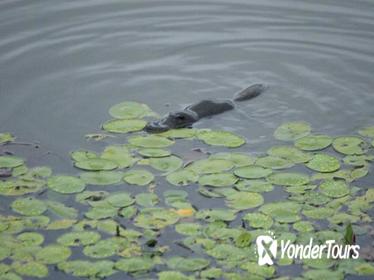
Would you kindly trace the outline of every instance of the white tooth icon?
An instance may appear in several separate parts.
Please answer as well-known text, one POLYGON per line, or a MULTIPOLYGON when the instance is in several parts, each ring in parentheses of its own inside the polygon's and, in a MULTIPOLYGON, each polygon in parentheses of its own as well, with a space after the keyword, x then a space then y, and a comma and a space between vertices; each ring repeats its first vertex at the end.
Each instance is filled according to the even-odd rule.
POLYGON ((263 265, 267 264, 269 265, 273 265, 273 260, 271 259, 276 257, 277 249, 277 241, 275 240, 270 236, 265 235, 261 235, 257 237, 256 241, 258 256, 258 264, 262 266, 263 265), (264 246, 264 244, 270 244, 269 251, 271 252, 268 252, 264 246))

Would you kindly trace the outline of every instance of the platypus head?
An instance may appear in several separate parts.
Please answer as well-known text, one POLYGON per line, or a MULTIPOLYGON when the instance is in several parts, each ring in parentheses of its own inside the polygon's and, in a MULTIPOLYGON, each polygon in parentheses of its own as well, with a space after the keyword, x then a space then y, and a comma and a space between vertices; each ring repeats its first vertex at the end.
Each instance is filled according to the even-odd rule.
POLYGON ((149 133, 158 133, 166 131, 171 129, 182 128, 188 127, 198 120, 198 117, 196 113, 192 112, 184 111, 179 111, 181 112, 176 112, 170 113, 161 119, 156 121, 149 122, 144 129, 146 131, 149 133))

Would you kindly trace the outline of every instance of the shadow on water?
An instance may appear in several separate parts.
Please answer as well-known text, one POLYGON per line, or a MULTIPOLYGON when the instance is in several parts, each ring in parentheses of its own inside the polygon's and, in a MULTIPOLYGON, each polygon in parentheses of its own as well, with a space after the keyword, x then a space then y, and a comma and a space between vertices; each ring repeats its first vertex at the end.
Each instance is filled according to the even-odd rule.
MULTIPOLYGON (((88 143, 83 139, 86 133, 98 131, 104 120, 108 118, 107 111, 110 106, 124 100, 133 100, 148 104, 153 110, 162 114, 205 98, 230 98, 237 91, 253 83, 265 83, 271 88, 260 97, 240 104, 237 109, 210 119, 201 120, 195 127, 221 128, 246 136, 249 144, 237 150, 254 153, 264 151, 276 143, 272 136, 273 130, 285 121, 304 120, 312 124, 315 132, 336 135, 351 134, 360 127, 374 124, 374 80, 372 76, 374 69, 374 2, 361 0, 307 1, 234 0, 202 1, 113 1, 37 1, 3 0, 0 4, 0 131, 10 131, 20 138, 39 141, 43 151, 36 156, 27 157, 28 151, 15 150, 31 160, 30 165, 49 164, 58 173, 76 173, 69 158, 69 152, 82 147, 100 150, 99 144, 88 143)), ((175 153, 186 154, 186 146, 177 146, 175 153)), ((66 275, 56 271, 56 279, 69 279, 66 275)), ((196 193, 190 200, 202 203, 196 193)), ((224 200, 217 200, 218 206, 224 200)))

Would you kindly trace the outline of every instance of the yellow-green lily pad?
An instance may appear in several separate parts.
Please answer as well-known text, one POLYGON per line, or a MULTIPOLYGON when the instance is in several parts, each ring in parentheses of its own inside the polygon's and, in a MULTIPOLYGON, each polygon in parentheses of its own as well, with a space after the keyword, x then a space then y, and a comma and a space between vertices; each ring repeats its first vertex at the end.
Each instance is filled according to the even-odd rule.
POLYGON ((150 166, 151 166, 157 170, 164 172, 171 172, 176 170, 180 168, 183 164, 183 160, 178 157, 172 155, 172 156, 165 157, 159 158, 150 158, 149 161, 150 166))
POLYGON ((45 212, 47 209, 46 205, 43 201, 30 197, 26 198, 21 198, 14 201, 11 205, 12 209, 16 212, 22 215, 29 216, 36 216, 40 215, 45 212))
POLYGON ((283 169, 292 167, 294 164, 293 162, 288 159, 272 156, 264 156, 266 157, 261 157, 256 160, 256 165, 261 166, 266 168, 277 169, 283 169))
POLYGON ((118 166, 116 163, 110 160, 102 158, 95 158, 91 159, 85 160, 75 162, 74 166, 82 170, 93 171, 112 170, 117 168, 118 166))
POLYGON ((365 137, 374 138, 374 126, 368 126, 363 128, 358 131, 359 134, 365 137))
POLYGON ((60 176, 54 176, 49 178, 48 181, 48 187, 53 190, 60 193, 67 194, 77 193, 81 192, 85 189, 85 185, 84 181, 78 178, 72 176, 62 175, 60 176))
POLYGON ((148 171, 144 170, 133 170, 126 172, 124 175, 123 180, 128 183, 134 185, 144 186, 149 184, 150 183, 154 180, 154 175, 148 171))
POLYGON ((353 136, 343 136, 335 139, 332 144, 334 149, 338 152, 347 155, 361 155, 365 153, 367 149, 367 145, 361 138, 353 136))
POLYGON ((171 173, 166 176, 166 180, 170 183, 176 186, 186 186, 194 183, 198 180, 198 176, 194 171, 186 169, 182 169, 184 170, 179 170, 171 173))
POLYGON ((303 151, 300 150, 294 147, 288 146, 275 146, 271 148, 266 152, 271 156, 273 156, 283 158, 292 162, 296 164, 299 163, 304 163, 309 161, 312 157, 312 155, 303 151))
POLYGON ((48 276, 48 270, 47 266, 41 263, 37 262, 29 261, 31 262, 16 262, 12 264, 12 268, 16 271, 15 272, 21 275, 28 276, 32 277, 43 278, 48 276))
POLYGON ((154 114, 151 110, 146 104, 142 104, 137 102, 129 101, 125 101, 127 102, 122 102, 113 106, 109 109, 109 114, 113 117, 117 119, 133 119, 142 118, 148 116, 153 116, 154 114))
POLYGON ((272 171, 271 169, 262 167, 262 166, 251 165, 249 166, 240 167, 234 170, 234 174, 239 177, 249 179, 257 179, 266 177, 272 173, 272 171))
POLYGON ((101 158, 111 161, 117 164, 119 168, 126 168, 132 166, 136 160, 137 159, 133 158, 128 149, 128 148, 123 145, 110 145, 112 146, 107 146, 104 150, 101 155, 101 158))
POLYGON ((2 144, 12 142, 15 140, 15 137, 9 133, 0 133, 0 144, 2 144))
POLYGON ((235 148, 241 146, 246 143, 245 139, 243 137, 227 131, 219 130, 211 130, 208 129, 204 130, 200 130, 197 135, 198 139, 202 140, 204 142, 209 145, 218 146, 222 146, 226 147, 235 148))
POLYGON ((279 140, 286 141, 292 141, 306 136, 311 133, 311 128, 309 124, 305 122, 289 122, 281 125, 276 129, 274 133, 274 137, 279 140))
POLYGON ((83 246, 97 243, 101 237, 102 236, 98 233, 93 231, 79 231, 75 232, 69 232, 64 234, 60 236, 57 240, 58 243, 64 246, 78 246, 83 245, 83 246))
POLYGON ((234 165, 231 161, 222 159, 201 159, 203 160, 198 160, 194 162, 189 166, 186 168, 192 170, 197 174, 203 174, 218 173, 230 170, 232 169, 234 165))
POLYGON ((236 211, 224 209, 216 208, 217 209, 213 209, 199 210, 196 214, 196 218, 201 219, 208 221, 233 221, 236 217, 236 211))
POLYGON ((259 228, 268 229, 273 225, 273 221, 271 217, 267 215, 260 213, 247 213, 243 218, 243 220, 248 221, 249 225, 253 228, 259 228))
POLYGON ((271 183, 275 185, 290 186, 296 186, 308 184, 310 180, 308 175, 302 173, 290 172, 285 172, 283 173, 274 173, 267 177, 267 180, 271 183))
POLYGON ((141 210, 134 220, 134 224, 139 227, 149 229, 160 229, 172 224, 175 224, 179 219, 179 215, 171 209, 157 208, 146 208, 142 210, 141 210))
POLYGON ((225 203, 226 201, 227 206, 233 209, 238 210, 242 210, 254 208, 259 206, 263 204, 264 200, 261 194, 257 193, 243 192, 238 192, 234 194, 227 197, 225 203))
POLYGON ((271 217, 275 220, 281 223, 292 223, 297 221, 301 219, 299 213, 301 209, 301 205, 295 202, 287 201, 282 201, 280 202, 276 202, 264 204, 264 205, 260 207, 259 211, 271 217))
POLYGON ((91 172, 86 172, 80 173, 80 177, 86 184, 93 185, 104 186, 116 184, 120 183, 122 179, 124 174, 122 172, 116 171, 94 171, 96 172, 89 171, 91 172))
POLYGON ((244 153, 228 153, 222 152, 220 153, 213 154, 208 158, 211 159, 221 159, 231 161, 236 167, 240 167, 254 164, 255 160, 256 160, 255 157, 249 155, 244 153))
POLYGON ((146 121, 138 119, 114 119, 108 121, 103 124, 103 129, 106 131, 114 133, 126 133, 138 131, 144 130, 143 129, 147 123, 146 121))
POLYGON ((125 207, 132 205, 135 201, 135 200, 129 193, 125 192, 116 192, 118 193, 113 193, 106 198, 105 201, 107 201, 112 206, 120 208, 125 207))
POLYGON ((222 187, 231 186, 235 184, 238 179, 238 178, 233 175, 230 173, 218 173, 214 174, 210 174, 204 175, 199 178, 199 184, 205 186, 218 187, 222 187))
POLYGON ((151 158, 155 158, 166 157, 171 155, 171 152, 167 150, 155 148, 146 148, 138 150, 138 153, 144 157, 151 158))
POLYGON ((169 258, 166 262, 167 266, 172 269, 180 271, 198 271, 203 269, 209 266, 210 262, 209 260, 202 258, 186 258, 177 256, 175 257, 169 258))
POLYGON ((18 166, 21 166, 24 162, 25 161, 21 158, 14 156, 0 156, 0 168, 14 168, 18 166))
POLYGON ((48 264, 54 264, 62 262, 69 258, 72 252, 71 252, 70 248, 64 246, 58 245, 50 245, 43 248, 36 253, 36 260, 41 263, 48 264))
POLYGON ((115 255, 118 249, 119 251, 119 247, 118 243, 111 239, 108 239, 104 240, 99 240, 97 243, 84 247, 83 252, 86 256, 93 258, 105 258, 115 255))
POLYGON ((331 197, 336 198, 342 197, 347 195, 351 192, 350 191, 347 184, 342 180, 328 180, 324 182, 319 186, 321 192, 327 196, 331 197))
POLYGON ((310 135, 300 138, 295 141, 295 146, 300 149, 306 151, 316 151, 324 149, 331 145, 332 141, 332 137, 325 135, 310 135))
POLYGON ((340 167, 340 163, 338 159, 337 158, 330 155, 319 153, 321 154, 315 154, 311 160, 306 164, 307 167, 313 170, 318 172, 327 173, 337 171, 340 167))
POLYGON ((155 135, 150 135, 148 136, 134 136, 129 138, 128 141, 131 145, 138 147, 147 148, 164 148, 174 144, 175 143, 174 141, 167 138, 155 135))
POLYGON ((133 257, 131 258, 123 258, 116 262, 115 264, 115 268, 129 273, 141 272, 145 272, 151 270, 155 264, 154 263, 151 258, 143 257, 133 257))

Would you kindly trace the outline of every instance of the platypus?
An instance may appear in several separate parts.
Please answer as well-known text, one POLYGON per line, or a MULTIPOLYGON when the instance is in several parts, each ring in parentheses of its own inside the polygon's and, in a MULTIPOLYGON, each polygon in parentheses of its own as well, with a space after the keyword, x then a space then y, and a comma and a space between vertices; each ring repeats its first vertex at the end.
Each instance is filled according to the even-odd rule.
POLYGON ((180 128, 190 127, 194 123, 202 118, 222 113, 229 110, 233 109, 235 106, 235 102, 248 100, 258 96, 268 87, 262 84, 254 84, 243 90, 239 92, 234 95, 233 100, 203 100, 197 103, 190 105, 183 110, 169 113, 161 119, 156 121, 152 121, 148 123, 144 129, 146 132, 153 133, 157 133, 164 132, 171 129, 180 128))

